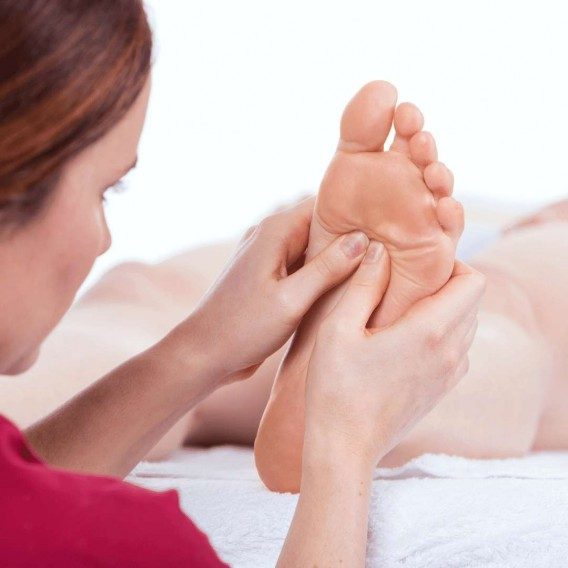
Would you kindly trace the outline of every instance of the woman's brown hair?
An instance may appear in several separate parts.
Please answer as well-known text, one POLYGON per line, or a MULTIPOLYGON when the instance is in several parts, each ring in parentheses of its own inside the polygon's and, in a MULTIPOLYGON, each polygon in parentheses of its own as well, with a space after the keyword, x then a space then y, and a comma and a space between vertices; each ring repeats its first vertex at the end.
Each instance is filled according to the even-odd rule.
POLYGON ((56 185, 64 165, 74 156, 103 136, 125 115, 143 89, 150 71, 152 52, 152 37, 142 0, 0 0, 0 225, 23 222, 39 210, 56 185))

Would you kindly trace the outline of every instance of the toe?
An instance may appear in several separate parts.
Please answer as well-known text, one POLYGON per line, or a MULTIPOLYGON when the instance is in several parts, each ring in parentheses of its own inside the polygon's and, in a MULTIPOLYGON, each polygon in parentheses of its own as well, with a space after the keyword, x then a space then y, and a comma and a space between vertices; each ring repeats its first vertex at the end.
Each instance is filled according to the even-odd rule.
POLYGON ((412 103, 405 102, 400 104, 397 108, 394 115, 394 124, 396 135, 390 149, 392 150, 410 155, 410 139, 424 127, 424 119, 420 110, 412 103))
POLYGON ((448 236, 455 242, 459 239, 464 229, 464 212, 462 204, 450 197, 444 197, 439 200, 436 207, 436 211, 439 223, 448 236))
POLYGON ((429 132, 422 131, 415 134, 410 140, 410 156, 413 162, 419 167, 423 169, 431 163, 437 160, 437 152, 435 140, 429 132))
POLYGON ((343 114, 341 122, 341 136, 338 149, 348 152, 366 152, 383 150, 386 139, 391 129, 397 97, 397 92, 394 86, 384 81, 373 81, 362 88, 348 104, 343 114))
POLYGON ((427 186, 437 199, 451 195, 453 191, 454 179, 452 172, 441 162, 436 161, 429 164, 424 170, 424 180, 427 186))

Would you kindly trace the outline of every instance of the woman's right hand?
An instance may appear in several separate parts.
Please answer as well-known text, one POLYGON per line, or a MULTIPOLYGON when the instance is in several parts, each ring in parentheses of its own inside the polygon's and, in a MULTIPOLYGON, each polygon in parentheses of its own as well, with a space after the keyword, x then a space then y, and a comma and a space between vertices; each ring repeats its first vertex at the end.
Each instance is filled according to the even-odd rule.
POLYGON ((364 566, 373 469, 380 460, 466 373, 468 366, 467 353, 476 332, 478 307, 484 290, 484 277, 467 266, 457 262, 452 278, 438 293, 418 303, 396 323, 379 330, 371 330, 365 327, 388 286, 390 261, 382 245, 373 242, 340 301, 320 326, 308 371, 306 391, 306 425, 303 450, 301 490, 295 515, 278 563, 279 568, 320 565, 331 566, 364 566))
POLYGON ((397 322, 380 330, 367 329, 367 322, 383 296, 389 280, 389 260, 382 244, 373 242, 344 295, 330 315, 322 322, 309 366, 306 396, 306 430, 304 446, 304 466, 308 467, 324 453, 339 451, 331 458, 358 458, 371 469, 420 419, 424 417, 468 371, 468 351, 474 338, 477 326, 477 313, 485 285, 484 276, 458 261, 451 279, 438 293, 419 302, 397 322))

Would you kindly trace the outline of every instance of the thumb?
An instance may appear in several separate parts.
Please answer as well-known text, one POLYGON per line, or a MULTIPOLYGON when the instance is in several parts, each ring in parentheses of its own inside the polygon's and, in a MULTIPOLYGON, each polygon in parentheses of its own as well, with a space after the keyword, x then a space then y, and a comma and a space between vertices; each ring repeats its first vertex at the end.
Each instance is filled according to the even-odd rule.
POLYGON ((390 278, 390 268, 389 257, 383 244, 376 241, 372 241, 360 266, 353 276, 343 296, 328 317, 352 323, 360 327, 365 327, 374 311, 380 302, 388 286, 390 278))
POLYGON ((349 277, 360 263, 370 241, 364 233, 357 231, 338 238, 300 269, 284 279, 281 284, 286 290, 286 296, 294 298, 296 304, 304 315, 320 296, 349 277))

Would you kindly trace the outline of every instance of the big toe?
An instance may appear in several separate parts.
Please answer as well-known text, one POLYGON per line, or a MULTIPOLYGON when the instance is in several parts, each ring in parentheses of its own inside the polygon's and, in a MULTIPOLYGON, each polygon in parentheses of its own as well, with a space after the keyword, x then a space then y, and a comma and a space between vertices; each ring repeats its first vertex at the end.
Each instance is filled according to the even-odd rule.
POLYGON ((338 149, 348 152, 367 152, 383 150, 385 142, 391 129, 397 98, 397 91, 393 85, 385 81, 373 81, 362 87, 348 104, 341 119, 341 136, 338 149))

